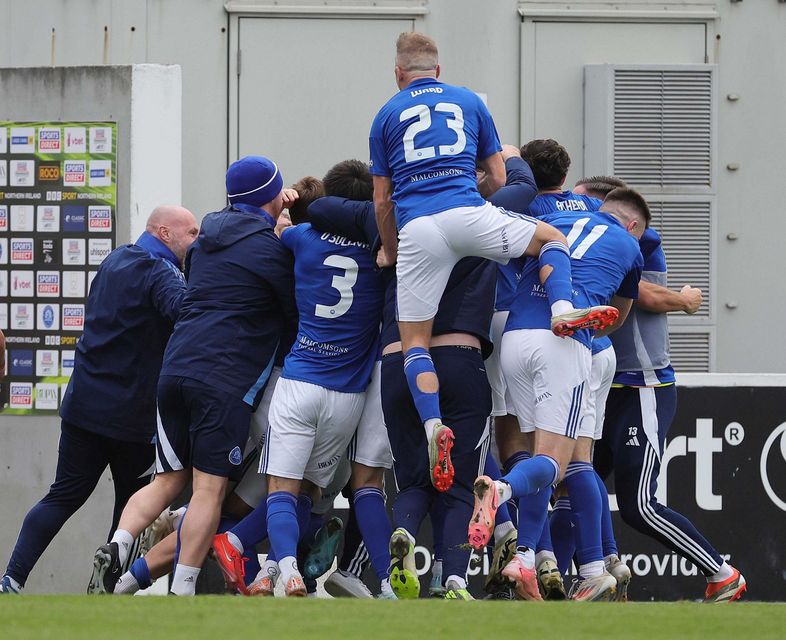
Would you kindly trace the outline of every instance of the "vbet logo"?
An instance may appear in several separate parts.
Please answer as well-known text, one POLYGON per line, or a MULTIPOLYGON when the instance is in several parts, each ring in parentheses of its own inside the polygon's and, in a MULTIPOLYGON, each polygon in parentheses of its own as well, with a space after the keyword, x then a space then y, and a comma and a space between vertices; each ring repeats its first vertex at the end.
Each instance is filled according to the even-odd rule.
POLYGON ((9 386, 9 406, 13 409, 28 409, 32 408, 33 400, 33 384, 25 382, 11 382, 9 386))
POLYGON ((65 153, 86 153, 86 129, 83 127, 66 127, 64 130, 64 147, 65 153))
POLYGON ((86 183, 86 161, 82 160, 67 160, 63 162, 63 186, 80 187, 84 187, 86 183))
POLYGON ((11 246, 11 257, 10 255, 11 264, 33 264, 34 260, 33 239, 31 238, 11 238, 10 242, 11 246))
POLYGON ((62 329, 65 331, 82 331, 84 326, 84 316, 85 312, 84 308, 84 304, 62 304, 62 329))
POLYGON ((60 285, 60 271, 38 271, 36 277, 36 293, 38 297, 59 297, 61 288, 60 285))
POLYGON ((11 297, 34 297, 34 271, 15 271, 11 270, 11 297))
POLYGON ((93 232, 111 232, 112 228, 111 207, 109 206, 88 206, 88 231, 93 232))
POLYGON ((50 153, 48 154, 60 153, 62 148, 62 141, 61 130, 58 128, 41 127, 38 132, 38 143, 39 153, 50 153))
POLYGON ((37 326, 38 330, 51 331, 57 331, 60 327, 60 304, 37 304, 37 326))
POLYGON ((33 376, 33 350, 10 350, 9 355, 9 373, 13 376, 33 376))

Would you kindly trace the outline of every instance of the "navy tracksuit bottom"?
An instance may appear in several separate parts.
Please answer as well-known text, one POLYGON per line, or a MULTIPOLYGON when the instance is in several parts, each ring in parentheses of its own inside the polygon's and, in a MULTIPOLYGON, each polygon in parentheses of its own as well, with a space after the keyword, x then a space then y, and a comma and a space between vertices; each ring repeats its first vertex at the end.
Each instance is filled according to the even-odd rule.
POLYGON ((152 444, 121 441, 88 431, 63 421, 58 451, 58 459, 55 480, 46 496, 29 511, 25 519, 6 571, 7 574, 23 586, 34 566, 49 544, 65 523, 87 500, 93 492, 105 469, 109 465, 115 489, 115 502, 109 538, 114 532, 123 509, 131 495, 148 483, 154 467, 155 457, 155 448, 152 444))
POLYGON ((491 393, 481 352, 475 348, 460 346, 431 347, 430 352, 440 383, 440 406, 444 423, 453 430, 455 440, 451 455, 455 473, 453 486, 442 495, 431 485, 427 444, 424 427, 416 409, 405 377, 402 352, 383 356, 382 367, 382 404, 394 461, 394 468, 398 494, 393 507, 395 528, 402 527, 416 537, 423 520, 437 500, 443 500, 444 524, 442 528, 443 576, 465 576, 471 550, 466 545, 466 532, 474 504, 473 483, 484 468, 489 441, 488 420, 491 410, 491 393))
POLYGON ((694 563, 705 576, 717 573, 723 561, 719 554, 685 516, 659 503, 655 496, 664 442, 676 412, 677 392, 675 384, 669 386, 638 388, 630 387, 612 388, 607 401, 603 437, 595 446, 594 463, 598 474, 604 479, 613 471, 618 504, 621 516, 626 523, 638 531, 657 540, 682 557, 694 563))

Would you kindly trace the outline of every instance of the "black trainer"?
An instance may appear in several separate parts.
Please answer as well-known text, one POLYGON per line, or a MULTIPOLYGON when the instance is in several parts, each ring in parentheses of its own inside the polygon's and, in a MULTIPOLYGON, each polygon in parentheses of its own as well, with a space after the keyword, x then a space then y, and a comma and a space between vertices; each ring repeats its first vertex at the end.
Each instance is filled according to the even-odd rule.
POLYGON ((87 594, 94 594, 113 593, 115 586, 121 575, 121 568, 119 558, 118 543, 112 542, 98 548, 95 553, 93 563, 93 572, 87 590, 87 594))

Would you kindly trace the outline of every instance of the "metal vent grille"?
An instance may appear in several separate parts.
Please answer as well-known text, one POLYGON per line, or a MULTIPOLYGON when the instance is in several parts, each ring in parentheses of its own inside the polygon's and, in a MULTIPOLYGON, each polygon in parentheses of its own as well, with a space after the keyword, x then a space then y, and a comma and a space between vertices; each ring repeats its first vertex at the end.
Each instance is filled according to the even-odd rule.
POLYGON ((670 335, 670 352, 672 365, 677 372, 708 372, 710 368, 710 333, 682 332, 677 332, 672 328, 670 335))
POLYGON ((636 187, 710 187, 712 172, 712 70, 669 70, 647 69, 634 70, 614 69, 614 143, 614 174, 636 187))
POLYGON ((649 201, 652 214, 652 225, 661 236, 668 267, 668 286, 673 289, 679 289, 688 284, 702 289, 703 297, 702 305, 694 317, 709 317, 712 304, 711 258, 712 224, 710 200, 649 201))

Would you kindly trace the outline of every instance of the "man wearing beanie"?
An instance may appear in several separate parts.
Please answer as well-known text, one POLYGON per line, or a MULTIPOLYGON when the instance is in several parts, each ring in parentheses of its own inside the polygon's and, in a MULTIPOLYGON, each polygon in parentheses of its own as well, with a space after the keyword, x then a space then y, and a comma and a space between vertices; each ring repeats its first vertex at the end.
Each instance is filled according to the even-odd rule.
POLYGON ((179 555, 170 592, 179 595, 194 595, 197 577, 219 523, 221 506, 228 480, 239 477, 252 413, 260 401, 280 341, 292 340, 297 330, 297 312, 294 294, 293 260, 274 231, 285 202, 282 177, 275 163, 265 157, 247 156, 232 164, 225 175, 229 204, 224 210, 205 215, 197 240, 187 254, 185 268, 187 287, 179 320, 166 349, 158 389, 158 407, 161 418, 157 440, 157 472, 155 480, 132 497, 117 527, 120 535, 138 536, 183 489, 192 473, 193 494, 179 531, 179 555))

